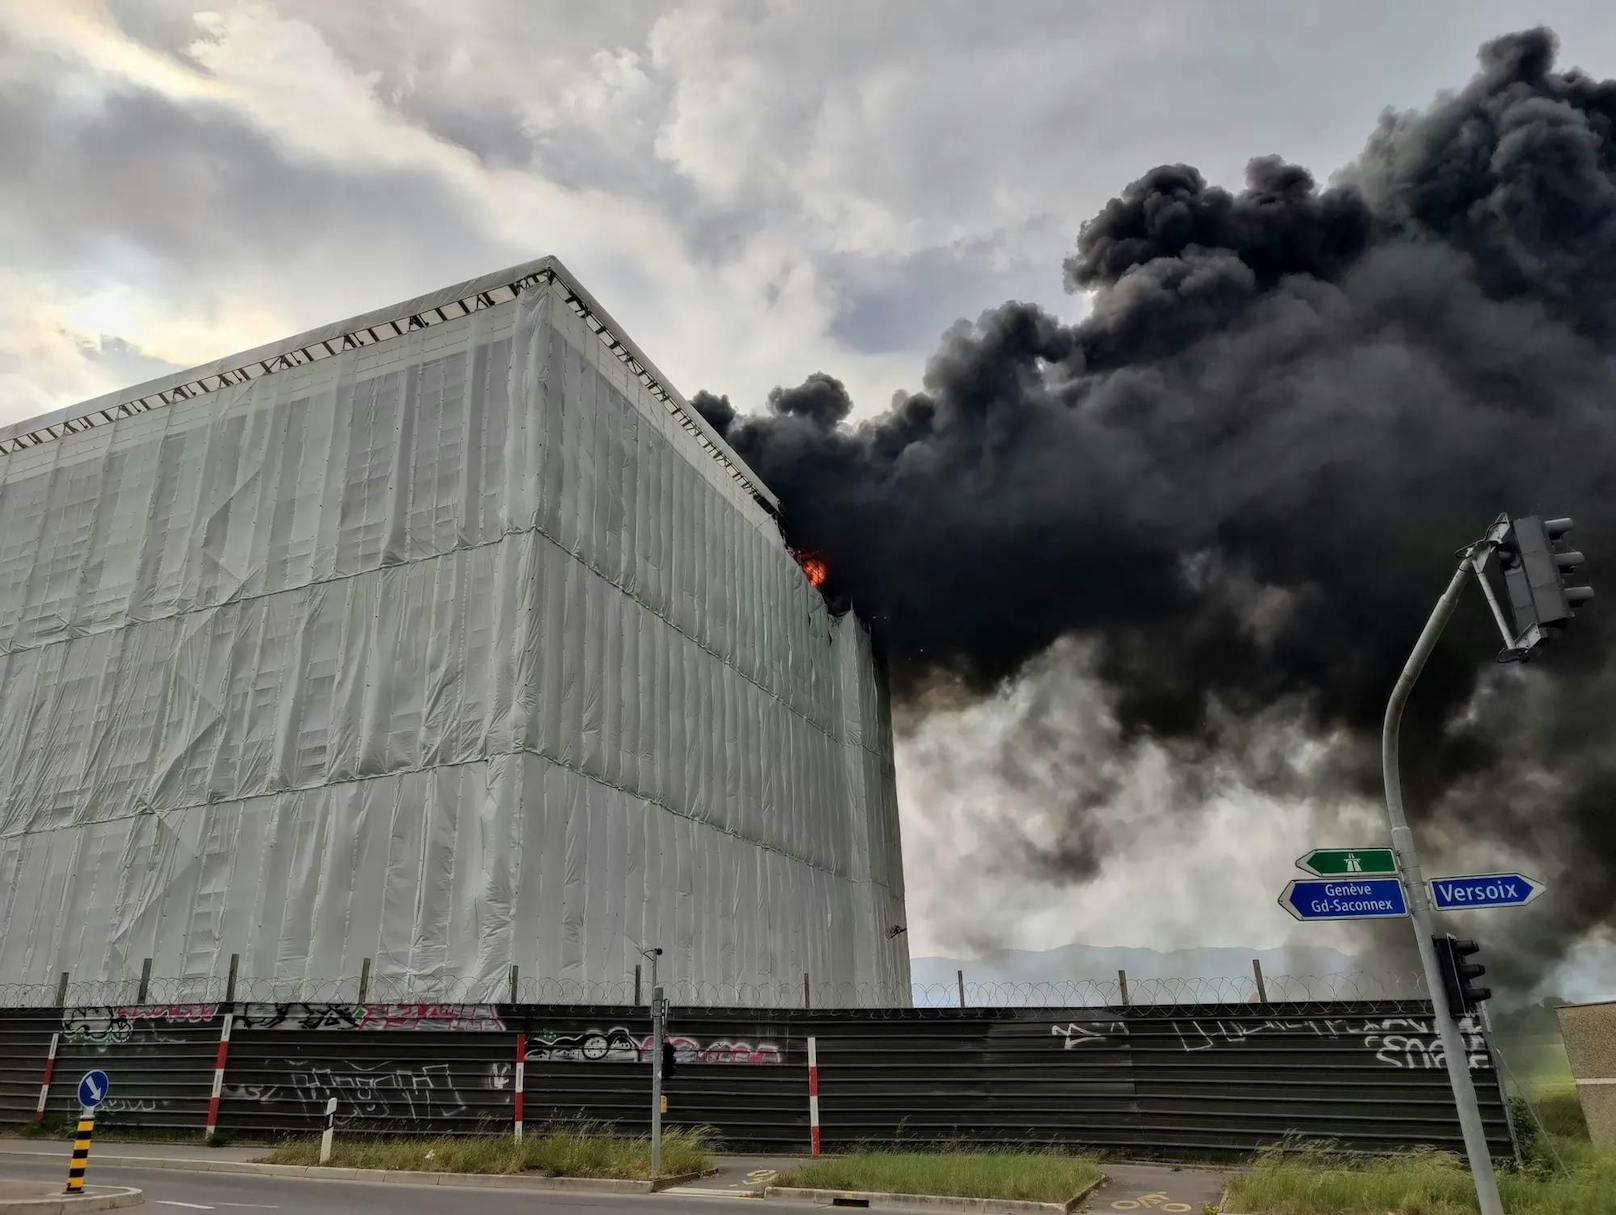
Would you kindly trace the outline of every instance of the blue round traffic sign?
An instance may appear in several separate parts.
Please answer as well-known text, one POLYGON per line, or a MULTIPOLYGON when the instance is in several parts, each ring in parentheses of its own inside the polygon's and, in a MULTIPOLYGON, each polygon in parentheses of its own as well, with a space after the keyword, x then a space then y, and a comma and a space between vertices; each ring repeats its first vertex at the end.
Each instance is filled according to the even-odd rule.
POLYGON ((78 1088, 78 1100, 85 1109, 94 1109, 106 1098, 110 1089, 110 1081, 108 1075, 99 1068, 88 1072, 81 1078, 78 1088))

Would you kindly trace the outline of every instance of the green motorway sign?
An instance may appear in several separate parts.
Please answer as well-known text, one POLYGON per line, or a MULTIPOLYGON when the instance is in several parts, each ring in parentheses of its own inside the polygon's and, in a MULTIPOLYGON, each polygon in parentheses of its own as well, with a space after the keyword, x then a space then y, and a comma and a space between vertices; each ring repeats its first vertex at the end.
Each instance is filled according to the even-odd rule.
POLYGON ((1313 875, 1325 877, 1368 875, 1393 875, 1398 872, 1393 851, 1388 848, 1360 848, 1356 849, 1315 849, 1296 860, 1297 867, 1313 875))

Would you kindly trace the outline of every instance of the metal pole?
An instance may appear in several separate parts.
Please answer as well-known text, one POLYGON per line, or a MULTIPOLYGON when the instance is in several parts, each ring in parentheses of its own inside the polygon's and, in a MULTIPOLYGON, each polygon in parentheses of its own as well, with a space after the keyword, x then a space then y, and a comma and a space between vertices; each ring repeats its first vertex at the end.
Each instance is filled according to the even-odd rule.
POLYGON ((662 1120, 661 1116, 664 1001, 662 988, 655 983, 656 962, 653 956, 652 965, 653 980, 652 995, 652 1132, 651 1147, 652 1153, 651 1174, 653 1181, 661 1176, 662 1148, 662 1120))
POLYGON ((362 960, 356 1003, 361 1005, 366 1003, 369 989, 371 970, 371 959, 367 957, 362 960))
POLYGON ((511 964, 509 970, 509 979, 508 986, 509 990, 508 1003, 515 1005, 518 1001, 519 968, 517 964, 511 964))
POLYGON ((1457 604, 1469 567, 1470 551, 1467 551, 1427 622, 1391 694, 1385 714, 1382 750, 1386 805, 1393 847, 1405 886, 1411 922, 1439 1032, 1467 1154, 1477 1192, 1480 1215, 1504 1215, 1469 1067, 1468 1054, 1456 1019, 1463 1011, 1449 1009, 1432 935, 1431 908, 1411 830, 1405 815, 1400 784, 1399 735, 1403 711, 1414 685, 1457 604))
POLYGON ((962 1009, 965 1007, 965 995, 963 979, 963 969, 958 969, 956 973, 957 977, 959 1007, 962 1009))
POLYGON ((226 982, 225 1001, 226 1005, 234 1005, 239 963, 239 954, 233 953, 230 957, 229 967, 226 982))
POLYGON ((1252 965, 1258 1001, 1265 1004, 1268 1002, 1263 973, 1259 959, 1253 958, 1252 965))
POLYGON ((1128 1006, 1130 1002, 1127 978, 1125 970, 1119 969, 1118 974, 1120 994, 1120 1001, 1123 1006, 1128 1006))
POLYGON ((144 1005, 147 1001, 149 990, 152 962, 151 957, 143 960, 142 969, 137 991, 136 1004, 144 1005))
POLYGON ((803 974, 803 1006, 806 1010, 811 1007, 810 990, 810 982, 809 973, 805 971, 803 974))
POLYGON ((65 1004, 69 979, 69 972, 63 972, 60 973, 56 999, 56 1007, 60 1008, 65 1007, 65 1004))

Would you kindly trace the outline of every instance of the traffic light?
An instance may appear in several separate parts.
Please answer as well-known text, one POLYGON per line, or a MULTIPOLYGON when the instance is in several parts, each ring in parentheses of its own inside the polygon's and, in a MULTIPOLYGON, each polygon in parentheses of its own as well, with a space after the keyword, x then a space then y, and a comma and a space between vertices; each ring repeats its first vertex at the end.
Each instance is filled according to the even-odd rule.
POLYGON ((1508 590, 1520 648, 1527 651, 1551 632, 1563 629, 1575 615, 1575 609, 1593 599, 1594 591, 1586 585, 1567 585, 1567 576, 1574 577, 1584 558, 1563 539, 1573 526, 1572 518, 1544 520, 1534 515, 1511 520, 1509 530, 1496 548, 1508 590))
POLYGON ((674 1042, 665 1039, 662 1043, 662 1077, 664 1081, 672 1078, 675 1072, 676 1058, 676 1048, 674 1042))
POLYGON ((1463 960, 1479 952, 1480 946, 1476 941, 1459 939, 1450 934, 1433 936, 1449 1009, 1455 1019, 1474 1011, 1493 994, 1490 988, 1474 986, 1477 980, 1486 973, 1486 968, 1476 962, 1467 962, 1463 960))

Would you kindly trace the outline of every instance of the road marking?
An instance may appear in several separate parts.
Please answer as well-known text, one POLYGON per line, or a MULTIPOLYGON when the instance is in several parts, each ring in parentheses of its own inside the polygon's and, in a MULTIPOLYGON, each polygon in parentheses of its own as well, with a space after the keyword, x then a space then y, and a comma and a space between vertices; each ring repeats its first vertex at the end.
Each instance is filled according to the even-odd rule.
POLYGON ((1172 1200, 1168 1194, 1159 1191, 1138 1195, 1134 1198, 1114 1200, 1111 1204, 1112 1209, 1122 1211, 1148 1210, 1177 1215, 1192 1211, 1191 1205, 1172 1200))
POLYGON ((209 1210, 216 1209, 212 1206, 173 1200, 157 1200, 160 1205, 166 1205, 194 1209, 209 1210))

